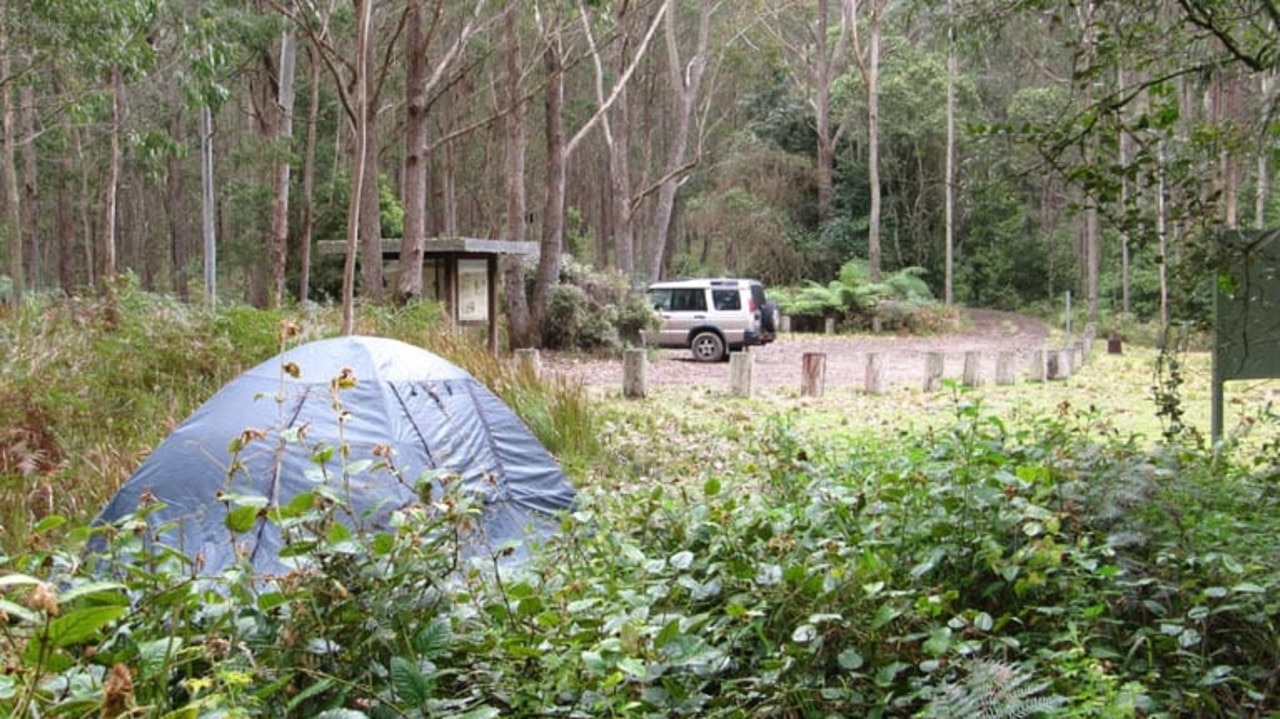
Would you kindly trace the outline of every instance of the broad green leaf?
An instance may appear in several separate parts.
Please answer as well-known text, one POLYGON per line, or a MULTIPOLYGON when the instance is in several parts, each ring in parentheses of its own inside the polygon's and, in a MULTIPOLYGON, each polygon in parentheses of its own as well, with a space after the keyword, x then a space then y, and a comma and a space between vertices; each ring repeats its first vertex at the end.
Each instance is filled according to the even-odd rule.
POLYGON ((126 588, 123 584, 115 582, 91 582, 75 586, 61 593, 58 600, 62 603, 69 603, 84 596, 100 594, 95 600, 101 604, 118 604, 123 605, 128 603, 128 597, 121 592, 126 588))
POLYGON ((49 637, 54 646, 63 647, 90 639, 104 626, 124 615, 129 609, 124 606, 105 606, 79 609, 56 618, 51 622, 49 637))
POLYGON ((8 600, 0 599, 0 613, 4 613, 11 618, 15 618, 30 623, 38 623, 43 621, 43 615, 28 608, 17 604, 8 600))
POLYGON ((0 576, 0 589, 13 586, 34 585, 43 583, 41 580, 31 576, 22 574, 8 574, 10 575, 0 576))
POLYGON ((431 696, 431 684, 429 679, 423 675, 415 664, 404 658, 396 656, 391 659, 391 683, 397 695, 408 704, 420 707, 424 705, 431 696))
POLYGON ((862 655, 856 649, 848 648, 841 652, 838 656, 838 662, 841 667, 846 670, 855 671, 859 669, 864 665, 865 661, 862 655))
POLYGON ((236 533, 244 533, 250 531, 253 527, 258 517, 259 509, 256 507, 244 505, 239 505, 232 508, 225 519, 224 526, 230 531, 236 533))

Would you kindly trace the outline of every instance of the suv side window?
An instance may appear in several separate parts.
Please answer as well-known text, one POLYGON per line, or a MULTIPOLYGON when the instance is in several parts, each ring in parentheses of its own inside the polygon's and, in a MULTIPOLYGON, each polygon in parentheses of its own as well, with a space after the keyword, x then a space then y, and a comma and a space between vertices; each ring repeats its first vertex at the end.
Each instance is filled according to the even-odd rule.
POLYGON ((740 294, 737 289, 714 289, 712 293, 714 306, 717 311, 737 311, 741 309, 741 299, 740 294))
POLYGON ((672 300, 672 291, 668 289, 655 289, 648 291, 649 304, 656 310, 661 311, 666 311, 671 308, 672 300))
POLYGON ((700 288, 681 288, 672 290, 670 309, 674 311, 706 311, 706 301, 705 290, 700 288))

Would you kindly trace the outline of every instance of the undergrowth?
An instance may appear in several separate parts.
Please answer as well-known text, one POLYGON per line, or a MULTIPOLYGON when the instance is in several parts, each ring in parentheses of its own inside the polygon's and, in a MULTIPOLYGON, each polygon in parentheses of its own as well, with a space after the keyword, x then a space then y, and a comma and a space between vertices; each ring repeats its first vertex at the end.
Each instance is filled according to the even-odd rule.
MULTIPOLYGON (((149 543, 148 506, 120 526, 98 529, 109 548, 88 558, 80 552, 90 530, 55 511, 31 526, 28 545, 5 553, 0 581, 0 714, 9 716, 320 717, 327 719, 542 717, 1239 717, 1280 713, 1277 495, 1280 461, 1272 443, 1245 454, 1232 444, 1212 450, 1174 436, 1154 446, 1121 432, 1101 412, 1064 405, 1044 416, 1014 420, 988 411, 976 396, 954 389, 948 423, 891 436, 801 429, 801 409, 754 415, 746 404, 714 417, 686 407, 630 404, 599 415, 535 394, 538 381, 484 362, 474 372, 524 399, 551 426, 582 412, 572 434, 590 434, 601 459, 584 462, 578 506, 522 565, 466 547, 481 506, 457 489, 403 508, 379 531, 353 531, 337 493, 324 488, 287 506, 231 510, 228 542, 246 517, 279 523, 302 570, 263 580, 241 566, 210 576, 187 556, 149 543)), ((391 466, 337 466, 331 476, 391 470, 391 466)))

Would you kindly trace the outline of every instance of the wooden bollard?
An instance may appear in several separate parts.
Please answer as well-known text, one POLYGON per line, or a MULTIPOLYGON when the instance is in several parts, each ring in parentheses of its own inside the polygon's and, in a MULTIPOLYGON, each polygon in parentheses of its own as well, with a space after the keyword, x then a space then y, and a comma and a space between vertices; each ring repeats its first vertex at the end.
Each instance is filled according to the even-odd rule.
POLYGON ((944 371, 944 354, 940 352, 930 352, 925 355, 925 375, 923 389, 926 392, 934 392, 940 390, 944 371))
POLYGON ((806 352, 802 358, 802 380, 801 395, 809 397, 822 397, 825 387, 825 373, 826 355, 822 353, 806 352))
POLYGON ((736 397, 752 397, 752 379, 753 357, 745 351, 730 353, 730 376, 731 394, 736 397))
POLYGON ((998 353, 996 359, 995 384, 1004 386, 1016 384, 1015 368, 1015 356, 1013 352, 1003 351, 998 353))
POLYGON ((517 373, 535 378, 541 377, 541 366, 540 353, 537 348, 519 348, 514 351, 514 356, 517 373))
POLYGON ((829 335, 836 334, 836 322, 835 318, 827 317, 824 322, 824 333, 829 335))
POLYGON ((623 396, 628 399, 642 399, 647 397, 647 353, 643 348, 633 348, 625 350, 624 357, 623 396))
POLYGON ((792 321, 791 316, 783 314, 779 319, 779 332, 785 334, 791 332, 791 327, 792 321))
POLYGON ((969 351, 964 354, 964 360, 962 380, 963 387, 978 387, 982 385, 983 381, 980 366, 980 354, 975 351, 969 351))
POLYGON ((868 353, 867 360, 864 387, 866 393, 875 395, 882 394, 884 390, 883 385, 883 371, 881 357, 878 353, 868 353))
POLYGON ((1046 381, 1046 371, 1045 350, 1035 350, 1031 353, 1029 377, 1030 381, 1039 383, 1046 381))
POLYGON ((1046 373, 1048 380, 1062 380, 1067 378, 1071 375, 1070 360, 1070 353, 1064 350, 1049 350, 1047 353, 1046 373))

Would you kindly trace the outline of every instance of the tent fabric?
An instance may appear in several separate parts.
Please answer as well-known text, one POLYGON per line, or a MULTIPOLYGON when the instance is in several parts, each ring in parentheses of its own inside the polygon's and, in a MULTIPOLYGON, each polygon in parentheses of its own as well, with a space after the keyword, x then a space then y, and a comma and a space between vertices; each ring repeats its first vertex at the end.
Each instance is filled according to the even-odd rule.
POLYGON ((414 484, 425 473, 434 473, 432 498, 441 497, 440 475, 451 475, 484 504, 470 551, 484 554, 553 530, 555 513, 572 507, 576 493, 551 455, 504 402, 464 370, 426 350, 388 338, 349 336, 306 343, 252 368, 222 388, 169 435, 138 468, 98 516, 98 523, 114 523, 135 513, 144 500, 164 504, 151 518, 151 527, 166 527, 155 539, 192 557, 209 574, 233 564, 237 550, 250 557, 258 572, 279 575, 295 565, 279 556, 285 542, 275 524, 260 518, 251 531, 232 536, 226 525, 228 492, 278 507, 323 483, 346 496, 353 511, 348 523, 363 529, 384 529, 392 511, 421 501, 414 484), (349 448, 348 463, 383 462, 388 447, 396 472, 373 468, 340 478, 339 453, 322 465, 312 458, 319 446, 337 447, 340 442, 349 448), (354 386, 334 392, 331 385, 343 373, 355 380, 354 386), (254 437, 235 455, 231 454, 231 441, 242 436, 254 437))

